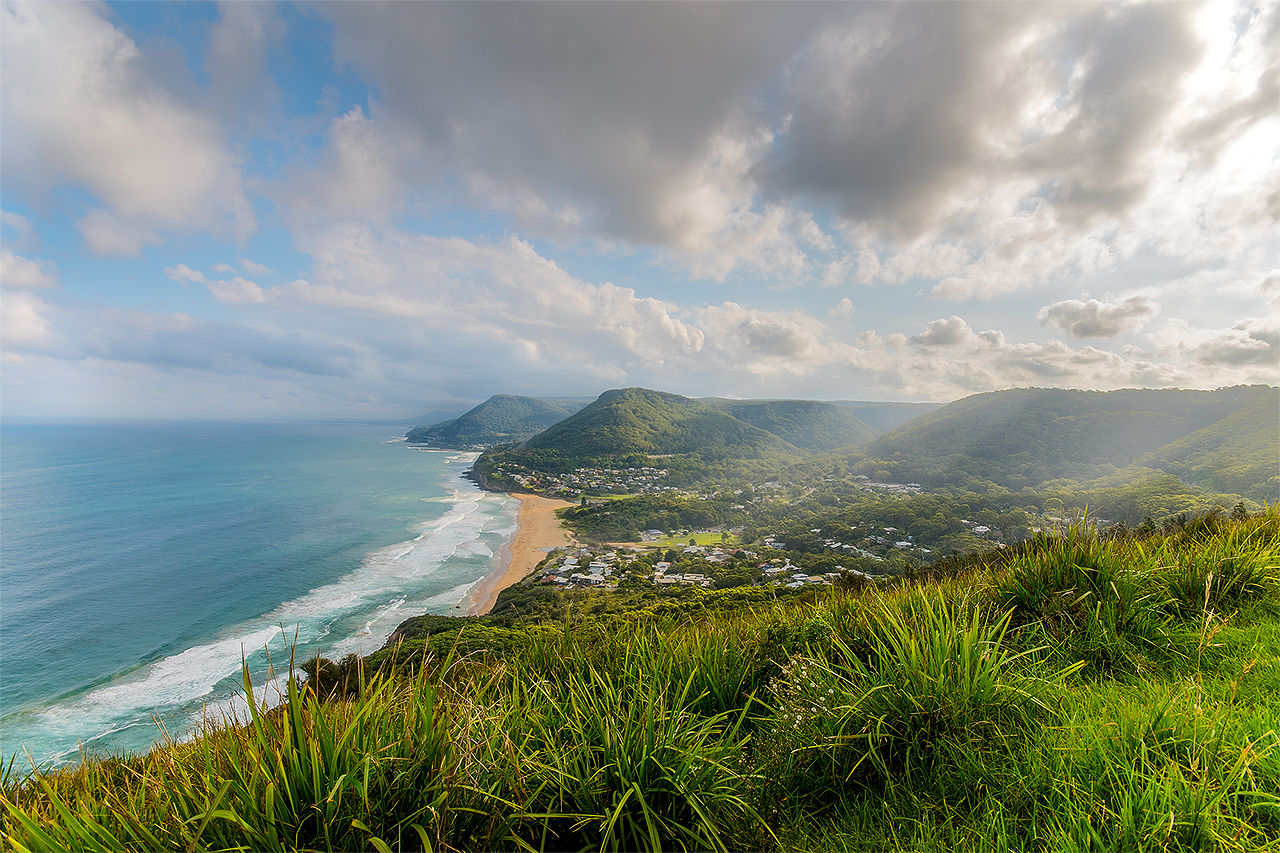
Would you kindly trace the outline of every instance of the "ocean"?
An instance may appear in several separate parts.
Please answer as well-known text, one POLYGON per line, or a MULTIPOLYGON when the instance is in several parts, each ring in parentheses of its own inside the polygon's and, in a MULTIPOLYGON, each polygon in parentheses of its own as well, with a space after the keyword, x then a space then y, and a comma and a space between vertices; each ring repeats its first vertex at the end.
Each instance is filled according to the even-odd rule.
POLYGON ((49 765, 78 760, 82 750, 97 755, 144 751, 165 737, 183 737, 238 706, 242 660, 248 663, 259 698, 276 690, 292 659, 299 664, 319 653, 331 658, 376 651, 401 621, 417 613, 461 614, 469 594, 485 576, 499 568, 499 551, 515 530, 517 501, 482 491, 460 476, 475 455, 408 447, 392 427, 365 424, 144 422, 128 424, 5 424, 0 430, 0 756, 49 765))

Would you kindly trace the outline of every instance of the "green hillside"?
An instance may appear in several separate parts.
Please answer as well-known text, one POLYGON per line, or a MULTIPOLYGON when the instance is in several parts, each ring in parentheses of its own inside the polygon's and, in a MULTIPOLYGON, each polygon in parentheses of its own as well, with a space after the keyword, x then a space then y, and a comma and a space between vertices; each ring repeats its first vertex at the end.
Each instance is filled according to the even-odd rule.
POLYGON ((446 421, 455 419, 464 414, 464 410, 454 410, 450 411, 440 410, 434 410, 425 414, 410 418, 405 419, 406 422, 413 424, 415 428, 435 425, 440 424, 446 421))
POLYGON ((888 432, 916 418, 942 408, 944 403, 877 402, 836 400, 831 404, 845 410, 880 433, 888 432))
POLYGON ((879 433, 847 410, 830 403, 801 400, 733 400, 711 398, 702 401, 726 411, 736 418, 775 435, 794 446, 812 452, 827 452, 864 445, 879 433))
MULTIPOLYGON (((976 395, 953 403, 875 439, 867 447, 863 471, 870 476, 902 482, 958 486, 989 482, 1011 489, 1063 486, 1106 478, 1148 456, 1153 462, 1164 447, 1221 423, 1221 437, 1233 437, 1225 456, 1262 471, 1266 439, 1263 412, 1269 404, 1274 414, 1277 390, 1268 386, 1239 386, 1213 391, 1156 390, 1090 391, 1049 389, 1019 389, 976 395), (1240 421, 1226 420, 1239 413, 1240 421)), ((1212 430, 1168 458, 1173 463, 1206 470, 1219 460, 1208 455, 1219 433, 1212 430)), ((1275 456, 1271 455, 1271 472, 1275 473, 1275 456)))
POLYGON ((1280 851, 1280 697, 1280 511, 1249 518, 1203 517, 1166 532, 1109 538, 1078 528, 961 560, 913 581, 841 574, 833 587, 666 588, 650 581, 659 554, 625 554, 619 590, 559 590, 527 580, 503 591, 490 615, 470 618, 418 617, 402 624, 395 641, 368 658, 303 662, 306 683, 282 676, 278 707, 250 700, 238 716, 135 756, 84 755, 64 767, 0 773, 0 846, 7 850, 681 850, 748 851, 1025 850, 1280 851))
POLYGON ((595 457, 634 454, 664 455, 697 453, 705 457, 763 458, 776 455, 795 457, 801 455, 797 449, 777 436, 734 417, 718 408, 678 395, 638 388, 608 390, 593 403, 529 440, 527 445, 531 450, 553 451, 570 457, 595 457))
POLYGON ((1138 460, 1138 464, 1170 473, 1210 491, 1238 494, 1259 501, 1275 502, 1280 495, 1280 389, 1271 389, 1239 411, 1181 438, 1138 460))
POLYGON ((590 401, 586 399, 544 399, 500 394, 494 396, 455 419, 424 427, 416 427, 407 434, 407 442, 449 446, 469 446, 503 444, 523 441, 581 409, 590 401))

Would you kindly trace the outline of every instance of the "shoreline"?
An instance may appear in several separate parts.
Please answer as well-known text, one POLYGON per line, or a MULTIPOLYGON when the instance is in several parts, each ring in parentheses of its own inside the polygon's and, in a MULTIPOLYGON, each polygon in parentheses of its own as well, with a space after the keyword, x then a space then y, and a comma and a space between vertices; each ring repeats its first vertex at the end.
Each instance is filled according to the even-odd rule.
POLYGON ((485 615, 492 609, 500 592, 528 576, 551 548, 567 546, 573 543, 571 535, 562 525, 554 513, 557 509, 574 506, 572 502, 521 493, 508 493, 508 496, 520 501, 517 517, 517 528, 511 539, 502 546, 500 568, 482 580, 465 612, 467 616, 485 615))

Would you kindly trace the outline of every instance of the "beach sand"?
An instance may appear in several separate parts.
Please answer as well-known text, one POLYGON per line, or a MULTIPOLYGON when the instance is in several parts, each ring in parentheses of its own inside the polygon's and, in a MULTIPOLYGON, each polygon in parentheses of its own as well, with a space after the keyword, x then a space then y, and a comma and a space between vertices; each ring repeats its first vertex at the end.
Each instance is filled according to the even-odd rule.
POLYGON ((527 576, 546 555, 548 549, 572 544, 571 534, 561 526, 560 519, 555 516, 554 510, 575 505, 571 502, 524 494, 510 494, 521 502, 517 515, 517 530, 511 542, 503 546, 501 569, 485 578, 478 588, 467 611, 467 615, 484 615, 492 608, 500 592, 527 576))

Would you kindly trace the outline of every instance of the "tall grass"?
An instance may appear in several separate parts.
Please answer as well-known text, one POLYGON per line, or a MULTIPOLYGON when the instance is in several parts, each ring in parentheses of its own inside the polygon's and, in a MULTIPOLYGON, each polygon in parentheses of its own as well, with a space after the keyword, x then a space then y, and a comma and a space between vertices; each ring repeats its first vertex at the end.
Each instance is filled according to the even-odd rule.
POLYGON ((795 658, 775 685, 773 738, 763 740, 763 757, 775 796, 792 797, 798 791, 817 799, 839 795, 851 781, 905 779, 933 771, 959 753, 979 751, 1018 735, 1053 713, 1049 704, 1054 687, 1077 667, 1051 674, 1049 679, 1029 677, 1016 671, 1017 660, 1037 650, 1014 651, 1004 641, 1010 614, 987 620, 972 596, 959 590, 954 600, 939 586, 912 588, 889 597, 875 595, 835 605, 842 629, 795 658))
POLYGON ((1001 555, 980 572, 927 585, 880 589, 761 609, 694 608, 650 618, 546 625, 486 648, 483 631, 444 652, 424 643, 385 672, 361 673, 346 661, 342 691, 287 682, 280 706, 251 705, 246 716, 139 756, 90 760, 66 769, 5 776, 0 784, 0 840, 13 850, 300 849, 560 850, 813 848, 1280 849, 1280 697, 1280 513, 1252 519, 1195 521, 1166 536, 1104 541, 1082 529, 1001 555))

